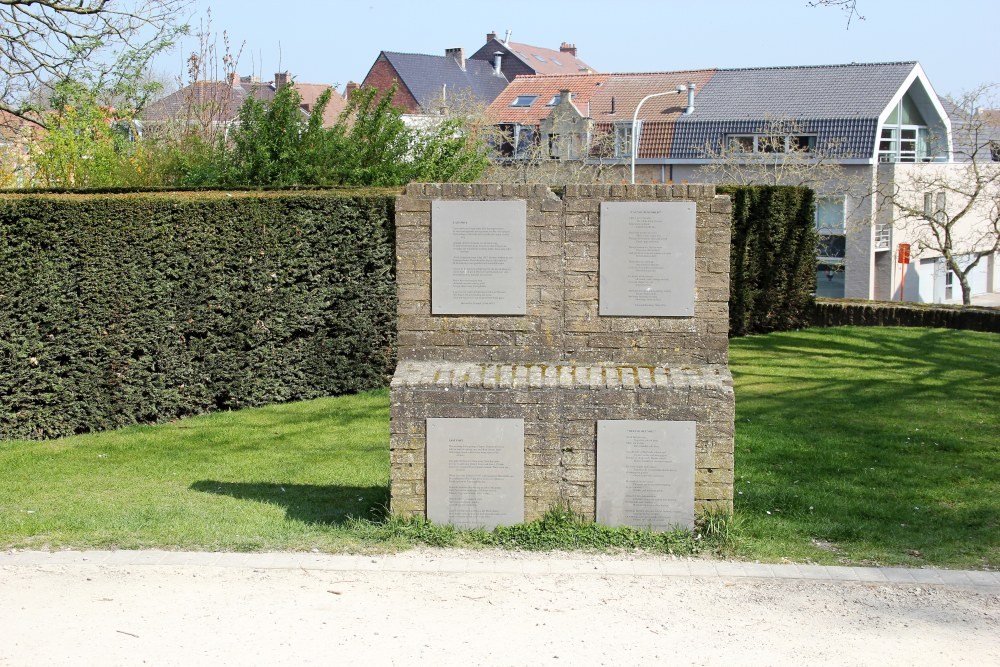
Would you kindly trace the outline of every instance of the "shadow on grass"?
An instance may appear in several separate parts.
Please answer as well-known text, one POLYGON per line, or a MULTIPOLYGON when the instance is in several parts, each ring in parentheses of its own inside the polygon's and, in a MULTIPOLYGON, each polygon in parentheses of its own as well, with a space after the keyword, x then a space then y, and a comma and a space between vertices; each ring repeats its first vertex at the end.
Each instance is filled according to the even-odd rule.
POLYGON ((287 519, 311 524, 337 526, 344 525, 350 518, 363 519, 377 522, 385 520, 389 499, 389 491, 386 486, 364 487, 333 485, 225 482, 213 480, 203 480, 192 483, 190 489, 197 491, 280 506, 285 508, 287 519))
POLYGON ((948 563, 994 562, 997 556, 996 469, 997 390, 1000 371, 996 337, 941 330, 869 329, 814 330, 733 340, 737 403, 736 471, 737 509, 788 533, 821 539, 904 560, 908 554, 924 554, 948 563))

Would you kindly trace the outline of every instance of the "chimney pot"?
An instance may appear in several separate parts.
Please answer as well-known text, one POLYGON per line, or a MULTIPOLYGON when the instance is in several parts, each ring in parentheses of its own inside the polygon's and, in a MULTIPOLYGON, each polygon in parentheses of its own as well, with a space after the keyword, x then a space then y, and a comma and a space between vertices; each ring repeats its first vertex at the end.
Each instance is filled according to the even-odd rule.
POLYGON ((577 52, 577 48, 574 44, 563 42, 560 46, 560 52, 567 53, 576 58, 577 52))

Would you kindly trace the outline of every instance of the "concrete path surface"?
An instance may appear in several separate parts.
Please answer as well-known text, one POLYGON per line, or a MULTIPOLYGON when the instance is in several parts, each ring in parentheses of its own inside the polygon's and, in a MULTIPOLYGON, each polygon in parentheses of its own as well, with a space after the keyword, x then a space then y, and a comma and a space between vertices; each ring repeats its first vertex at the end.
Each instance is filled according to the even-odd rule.
POLYGON ((520 665, 743 664, 1000 665, 1000 573, 920 569, 827 567, 582 554, 537 554, 444 550, 419 550, 384 556, 126 551, 0 552, 0 665, 332 665, 350 663, 370 665, 520 665))

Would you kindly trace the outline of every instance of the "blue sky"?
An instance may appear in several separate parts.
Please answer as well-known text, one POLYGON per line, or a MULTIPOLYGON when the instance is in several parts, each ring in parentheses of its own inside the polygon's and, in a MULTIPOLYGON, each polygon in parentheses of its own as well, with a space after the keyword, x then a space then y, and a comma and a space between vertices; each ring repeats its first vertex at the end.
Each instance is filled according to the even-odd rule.
MULTIPOLYGON (((225 29, 234 45, 246 42, 239 63, 240 74, 258 73, 268 81, 276 70, 289 70, 299 82, 343 84, 350 80, 361 81, 381 50, 443 55, 445 48, 463 46, 468 55, 483 45, 486 32, 512 30, 512 40, 555 49, 564 41, 577 44, 579 57, 601 72, 661 71, 718 67, 737 67, 919 60, 939 94, 959 93, 983 83, 1000 81, 997 69, 1000 50, 992 34, 1000 21, 1000 4, 994 0, 954 0, 931 2, 924 0, 857 0, 865 21, 855 21, 845 30, 845 16, 835 8, 808 8, 806 0, 692 2, 619 0, 565 2, 558 0, 483 2, 364 0, 349 3, 296 0, 195 0, 189 22, 196 26, 211 6, 213 28, 220 33, 225 29)), ((172 78, 183 75, 185 58, 195 45, 190 38, 157 61, 156 69, 172 78)))

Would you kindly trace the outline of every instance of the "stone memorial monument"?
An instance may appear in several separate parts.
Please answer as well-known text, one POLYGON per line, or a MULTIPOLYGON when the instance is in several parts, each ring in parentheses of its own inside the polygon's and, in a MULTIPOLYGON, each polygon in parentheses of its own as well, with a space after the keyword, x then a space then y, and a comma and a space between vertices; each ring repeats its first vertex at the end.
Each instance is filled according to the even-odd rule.
POLYGON ((728 360, 730 201, 707 185, 568 186, 561 196, 542 185, 411 184, 396 203, 399 361, 391 386, 391 511, 464 527, 491 527, 535 519, 554 506, 567 506, 577 514, 608 524, 653 528, 691 527, 697 510, 732 507, 734 398, 728 360))

